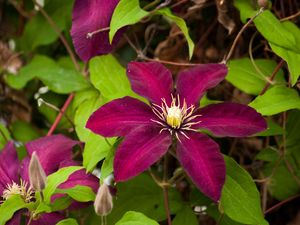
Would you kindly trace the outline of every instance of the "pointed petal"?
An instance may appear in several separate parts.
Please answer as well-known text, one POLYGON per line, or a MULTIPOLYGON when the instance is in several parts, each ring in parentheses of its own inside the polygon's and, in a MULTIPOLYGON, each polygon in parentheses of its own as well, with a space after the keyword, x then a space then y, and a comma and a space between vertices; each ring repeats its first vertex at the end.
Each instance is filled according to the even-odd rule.
POLYGON ((222 81, 225 77, 227 73, 227 68, 225 64, 202 64, 181 72, 178 75, 177 86, 176 84, 178 94, 179 94, 181 99, 185 99, 188 106, 192 104, 197 106, 201 98, 207 90, 214 87, 222 81))
MULTIPOLYGON (((97 177, 91 174, 87 173, 88 172, 84 169, 77 171, 70 175, 67 181, 59 185, 59 188, 62 189, 67 189, 73 187, 77 185, 88 186, 92 188, 95 193, 96 193, 99 186, 99 181, 97 177)), ((78 165, 78 163, 74 161, 65 160, 60 164, 60 168, 71 166, 78 165)))
POLYGON ((133 131, 125 137, 125 139, 117 149, 114 161, 114 174, 116 182, 125 181, 141 173, 150 167, 154 163, 161 158, 161 156, 165 154, 171 144, 171 135, 166 131, 160 132, 159 127, 151 127, 140 127, 133 131))
POLYGON ((14 214, 12 218, 5 224, 7 225, 19 225, 21 224, 21 220, 22 210, 20 210, 15 213, 14 214))
POLYGON ((154 123, 150 120, 154 118, 154 114, 151 109, 148 105, 136 99, 129 97, 125 97, 123 98, 114 100, 104 105, 92 114, 87 123, 86 127, 91 130, 95 133, 99 134, 105 137, 122 136, 126 135, 133 129, 140 125, 150 125, 154 123))
POLYGON ((94 56, 99 55, 106 54, 112 51, 113 46, 118 42, 121 36, 122 32, 117 32, 112 45, 110 45, 108 35, 108 30, 100 32, 96 34, 89 38, 88 39, 87 34, 96 31, 100 29, 109 27, 111 18, 114 10, 119 1, 120 0, 76 0, 74 4, 72 16, 72 23, 71 34, 74 46, 76 51, 79 56, 83 61, 87 61, 94 56))
POLYGON ((46 174, 48 175, 54 172, 59 168, 59 164, 64 160, 71 160, 72 156, 72 149, 76 144, 80 143, 62 135, 53 135, 51 136, 43 137, 33 141, 28 142, 25 146, 30 156, 34 151, 35 151, 39 158, 42 166, 46 174))
POLYGON ((177 142, 177 155, 180 162, 197 187, 206 195, 215 201, 219 201, 223 185, 225 181, 226 170, 224 160, 222 155, 219 150, 219 146, 212 140, 207 136, 203 134, 194 132, 189 132, 188 135, 189 139, 182 135, 180 137, 181 142, 177 142))
POLYGON ((15 148, 13 142, 8 142, 0 153, 0 196, 1 196, 3 192, 7 185, 7 184, 11 184, 13 181, 17 183, 19 182, 18 176, 20 163, 18 159, 17 153, 15 148))
POLYGON ((145 63, 139 62, 132 62, 128 64, 127 71, 127 75, 130 81, 133 91, 142 96, 146 98, 151 102, 161 105, 161 99, 164 97, 169 104, 171 101, 171 96, 173 84, 172 75, 170 71, 166 67, 161 64, 157 62, 149 62, 145 63))
POLYGON ((242 137, 248 136, 266 130, 267 126, 266 122, 263 117, 252 108, 248 106, 235 103, 222 103, 218 104, 212 104, 199 110, 202 116, 198 119, 202 121, 196 126, 199 128, 207 129, 217 136, 242 137))

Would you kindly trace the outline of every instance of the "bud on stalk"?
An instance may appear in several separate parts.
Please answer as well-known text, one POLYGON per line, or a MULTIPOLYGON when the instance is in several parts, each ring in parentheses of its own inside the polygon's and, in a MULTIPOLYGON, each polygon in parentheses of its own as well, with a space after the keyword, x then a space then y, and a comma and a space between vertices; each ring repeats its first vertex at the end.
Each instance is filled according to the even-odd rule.
POLYGON ((113 201, 112 196, 110 192, 109 187, 106 183, 104 183, 99 187, 94 204, 95 212, 100 216, 105 216, 109 214, 112 210, 113 206, 113 201))
POLYGON ((45 188, 46 182, 46 175, 44 169, 43 169, 38 157, 36 154, 36 152, 33 152, 29 165, 29 175, 30 183, 32 187, 35 191, 41 191, 45 188))

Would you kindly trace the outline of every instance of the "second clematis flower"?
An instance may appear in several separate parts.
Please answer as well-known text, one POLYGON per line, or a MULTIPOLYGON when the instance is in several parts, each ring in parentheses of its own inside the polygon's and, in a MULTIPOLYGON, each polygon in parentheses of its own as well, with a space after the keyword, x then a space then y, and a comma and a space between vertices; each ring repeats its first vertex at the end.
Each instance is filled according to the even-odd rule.
POLYGON ((96 133, 105 137, 124 136, 124 140, 117 149, 114 161, 114 173, 116 182, 125 181, 143 172, 162 157, 168 150, 172 143, 176 141, 176 154, 179 161, 196 186, 206 195, 216 202, 220 199, 222 188, 225 182, 226 170, 224 160, 217 144, 205 134, 198 132, 203 129, 210 131, 214 136, 244 137, 265 130, 267 126, 263 117, 253 109, 247 106, 235 103, 224 103, 214 104, 201 108, 199 104, 201 98, 207 90, 214 87, 224 79, 227 73, 227 68, 225 64, 207 64, 199 65, 183 71, 178 74, 176 82, 174 86, 171 72, 161 64, 157 62, 146 63, 142 62, 132 62, 128 64, 127 73, 133 91, 149 100, 149 105, 131 97, 126 97, 114 100, 104 105, 92 114, 87 123, 86 127, 96 133))
MULTIPOLYGON (((30 186, 29 169, 28 168, 31 156, 34 152, 39 158, 42 167, 47 175, 49 175, 64 167, 78 164, 72 159, 72 148, 80 142, 75 141, 62 135, 51 135, 53 136, 43 137, 29 142, 25 144, 28 154, 29 155, 20 162, 15 148, 13 142, 9 142, 0 153, 0 199, 5 201, 14 195, 20 195, 26 203, 34 202, 34 189, 30 186)), ((83 185, 92 188, 95 193, 97 190, 99 181, 95 176, 85 173, 87 172, 83 169, 73 173, 64 183, 60 184, 59 188, 64 189, 71 188, 77 185, 83 185)), ((45 213, 40 215, 31 222, 32 225, 42 225, 40 224, 54 225, 64 218, 63 214, 59 212, 53 212, 51 213, 45 213)), ((19 210, 7 224, 12 225, 17 225, 21 224, 21 216, 23 212, 29 218, 29 214, 19 210)), ((75 208, 86 206, 85 204, 74 201, 70 207, 75 208)), ((53 196, 52 200, 53 200, 62 196, 53 196)))
POLYGON ((76 52, 83 61, 87 61, 94 56, 99 55, 107 54, 112 51, 113 48, 117 43, 120 39, 123 32, 122 30, 118 31, 111 45, 109 42, 109 37, 108 33, 109 29, 110 21, 115 8, 119 2, 119 0, 75 0, 72 13, 72 22, 71 35, 72 39, 76 52))

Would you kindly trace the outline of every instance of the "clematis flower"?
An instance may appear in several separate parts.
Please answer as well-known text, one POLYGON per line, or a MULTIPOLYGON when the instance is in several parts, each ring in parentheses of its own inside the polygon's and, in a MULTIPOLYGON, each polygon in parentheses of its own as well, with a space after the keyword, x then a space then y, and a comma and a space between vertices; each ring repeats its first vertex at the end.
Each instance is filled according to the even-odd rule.
POLYGON ((201 98, 209 88, 213 88, 223 80, 228 72, 225 64, 209 64, 196 66, 188 70, 180 72, 174 89, 171 72, 161 64, 156 62, 145 63, 139 62, 132 62, 128 64, 127 73, 133 91, 149 100, 149 105, 131 97, 126 97, 114 100, 101 107, 91 115, 86 126, 92 131, 105 137, 124 136, 124 140, 117 149, 114 161, 114 173, 116 182, 125 181, 143 172, 162 157, 168 150, 175 138, 177 158, 196 186, 205 194, 215 201, 219 201, 226 174, 224 160, 217 144, 205 134, 198 131, 204 129, 209 131, 216 136, 243 137, 251 135, 266 129, 266 123, 262 116, 253 109, 244 105, 233 103, 227 103, 213 104, 203 108, 199 108, 199 103, 201 98))
POLYGON ((94 56, 106 54, 112 51, 113 48, 120 39, 122 32, 122 30, 117 33, 111 45, 109 42, 108 31, 106 28, 109 27, 111 18, 114 10, 119 1, 120 0, 75 0, 72 15, 72 22, 71 35, 76 52, 83 61, 87 61, 94 56), (104 32, 100 30, 104 28, 104 32))
MULTIPOLYGON (((14 147, 13 142, 9 142, 0 153, 0 195, 5 200, 9 198, 13 195, 18 194, 23 198, 25 202, 30 202, 34 200, 34 192, 29 184, 28 168, 31 154, 34 152, 38 155, 41 164, 47 175, 48 175, 56 171, 60 168, 75 163, 72 159, 72 147, 79 143, 61 135, 55 135, 47 137, 41 138, 27 143, 26 146, 29 156, 25 158, 20 162, 18 158, 16 150, 14 147)), ((85 170, 81 170, 72 174, 67 181, 59 186, 59 188, 68 188, 73 187, 76 185, 83 185, 90 186, 96 193, 98 186, 98 179, 92 175, 86 174, 85 170)), ((54 225, 65 217, 57 212, 42 214, 37 220, 33 220, 31 224, 36 225, 43 224, 54 225)), ((12 225, 16 225, 20 224, 21 212, 17 212, 8 224, 12 225)))

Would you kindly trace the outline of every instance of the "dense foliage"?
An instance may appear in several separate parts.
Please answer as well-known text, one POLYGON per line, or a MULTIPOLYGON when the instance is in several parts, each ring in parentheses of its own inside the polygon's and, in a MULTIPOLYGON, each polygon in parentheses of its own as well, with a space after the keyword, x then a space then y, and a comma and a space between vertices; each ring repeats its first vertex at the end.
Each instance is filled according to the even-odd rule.
POLYGON ((300 55, 300 3, 296 0, 189 0, 32 0, 7 0, 0 3, 0 225, 78 224, 137 225, 195 225, 200 224, 241 225, 295 225, 300 223, 299 199, 300 195, 300 99, 299 95, 300 55))

